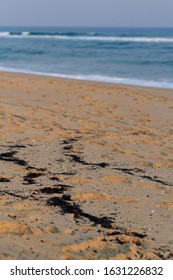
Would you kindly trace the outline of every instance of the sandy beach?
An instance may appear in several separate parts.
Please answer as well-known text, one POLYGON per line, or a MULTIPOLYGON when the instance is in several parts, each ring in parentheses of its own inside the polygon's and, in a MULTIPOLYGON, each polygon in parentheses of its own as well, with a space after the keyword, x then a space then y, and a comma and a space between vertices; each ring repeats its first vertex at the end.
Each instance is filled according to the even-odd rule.
POLYGON ((168 90, 117 85, 11 73, 0 73, 0 217, 0 259, 61 259, 65 260, 90 259, 173 259, 173 90, 168 90))

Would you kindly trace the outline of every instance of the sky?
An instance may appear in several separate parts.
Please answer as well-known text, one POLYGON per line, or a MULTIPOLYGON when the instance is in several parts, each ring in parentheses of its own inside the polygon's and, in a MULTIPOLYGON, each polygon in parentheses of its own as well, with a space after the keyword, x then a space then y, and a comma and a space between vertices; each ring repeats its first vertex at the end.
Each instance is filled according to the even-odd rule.
POLYGON ((120 26, 131 27, 173 27, 173 0, 0 0, 0 26, 109 26, 122 27, 120 26))

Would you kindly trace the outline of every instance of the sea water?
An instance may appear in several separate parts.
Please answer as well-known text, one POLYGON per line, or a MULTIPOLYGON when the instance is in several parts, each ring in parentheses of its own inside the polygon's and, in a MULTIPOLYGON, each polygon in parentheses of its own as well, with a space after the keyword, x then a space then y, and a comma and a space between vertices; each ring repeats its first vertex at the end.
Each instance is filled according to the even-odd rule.
POLYGON ((173 89, 173 28, 98 28, 94 27, 90 28, 54 27, 0 27, 0 71, 7 71, 38 74, 60 77, 66 77, 78 79, 107 82, 134 85, 150 86, 173 89))

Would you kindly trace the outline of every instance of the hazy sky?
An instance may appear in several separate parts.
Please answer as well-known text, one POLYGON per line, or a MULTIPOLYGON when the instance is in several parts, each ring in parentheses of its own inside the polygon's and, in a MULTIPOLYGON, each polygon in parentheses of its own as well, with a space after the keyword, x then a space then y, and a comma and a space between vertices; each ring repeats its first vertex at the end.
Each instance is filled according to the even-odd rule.
POLYGON ((46 26, 50 25, 57 26, 164 26, 173 26, 173 0, 0 0, 0 26, 5 25, 41 25, 46 26))

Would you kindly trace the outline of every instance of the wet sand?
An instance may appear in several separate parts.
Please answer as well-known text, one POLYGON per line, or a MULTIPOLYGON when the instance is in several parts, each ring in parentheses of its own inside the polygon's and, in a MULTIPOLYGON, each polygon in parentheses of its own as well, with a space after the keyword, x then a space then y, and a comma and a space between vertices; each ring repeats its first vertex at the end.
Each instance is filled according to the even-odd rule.
POLYGON ((0 222, 0 259, 137 259, 173 259, 173 91, 150 88, 135 87, 61 79, 37 76, 7 73, 0 73, 0 222))

